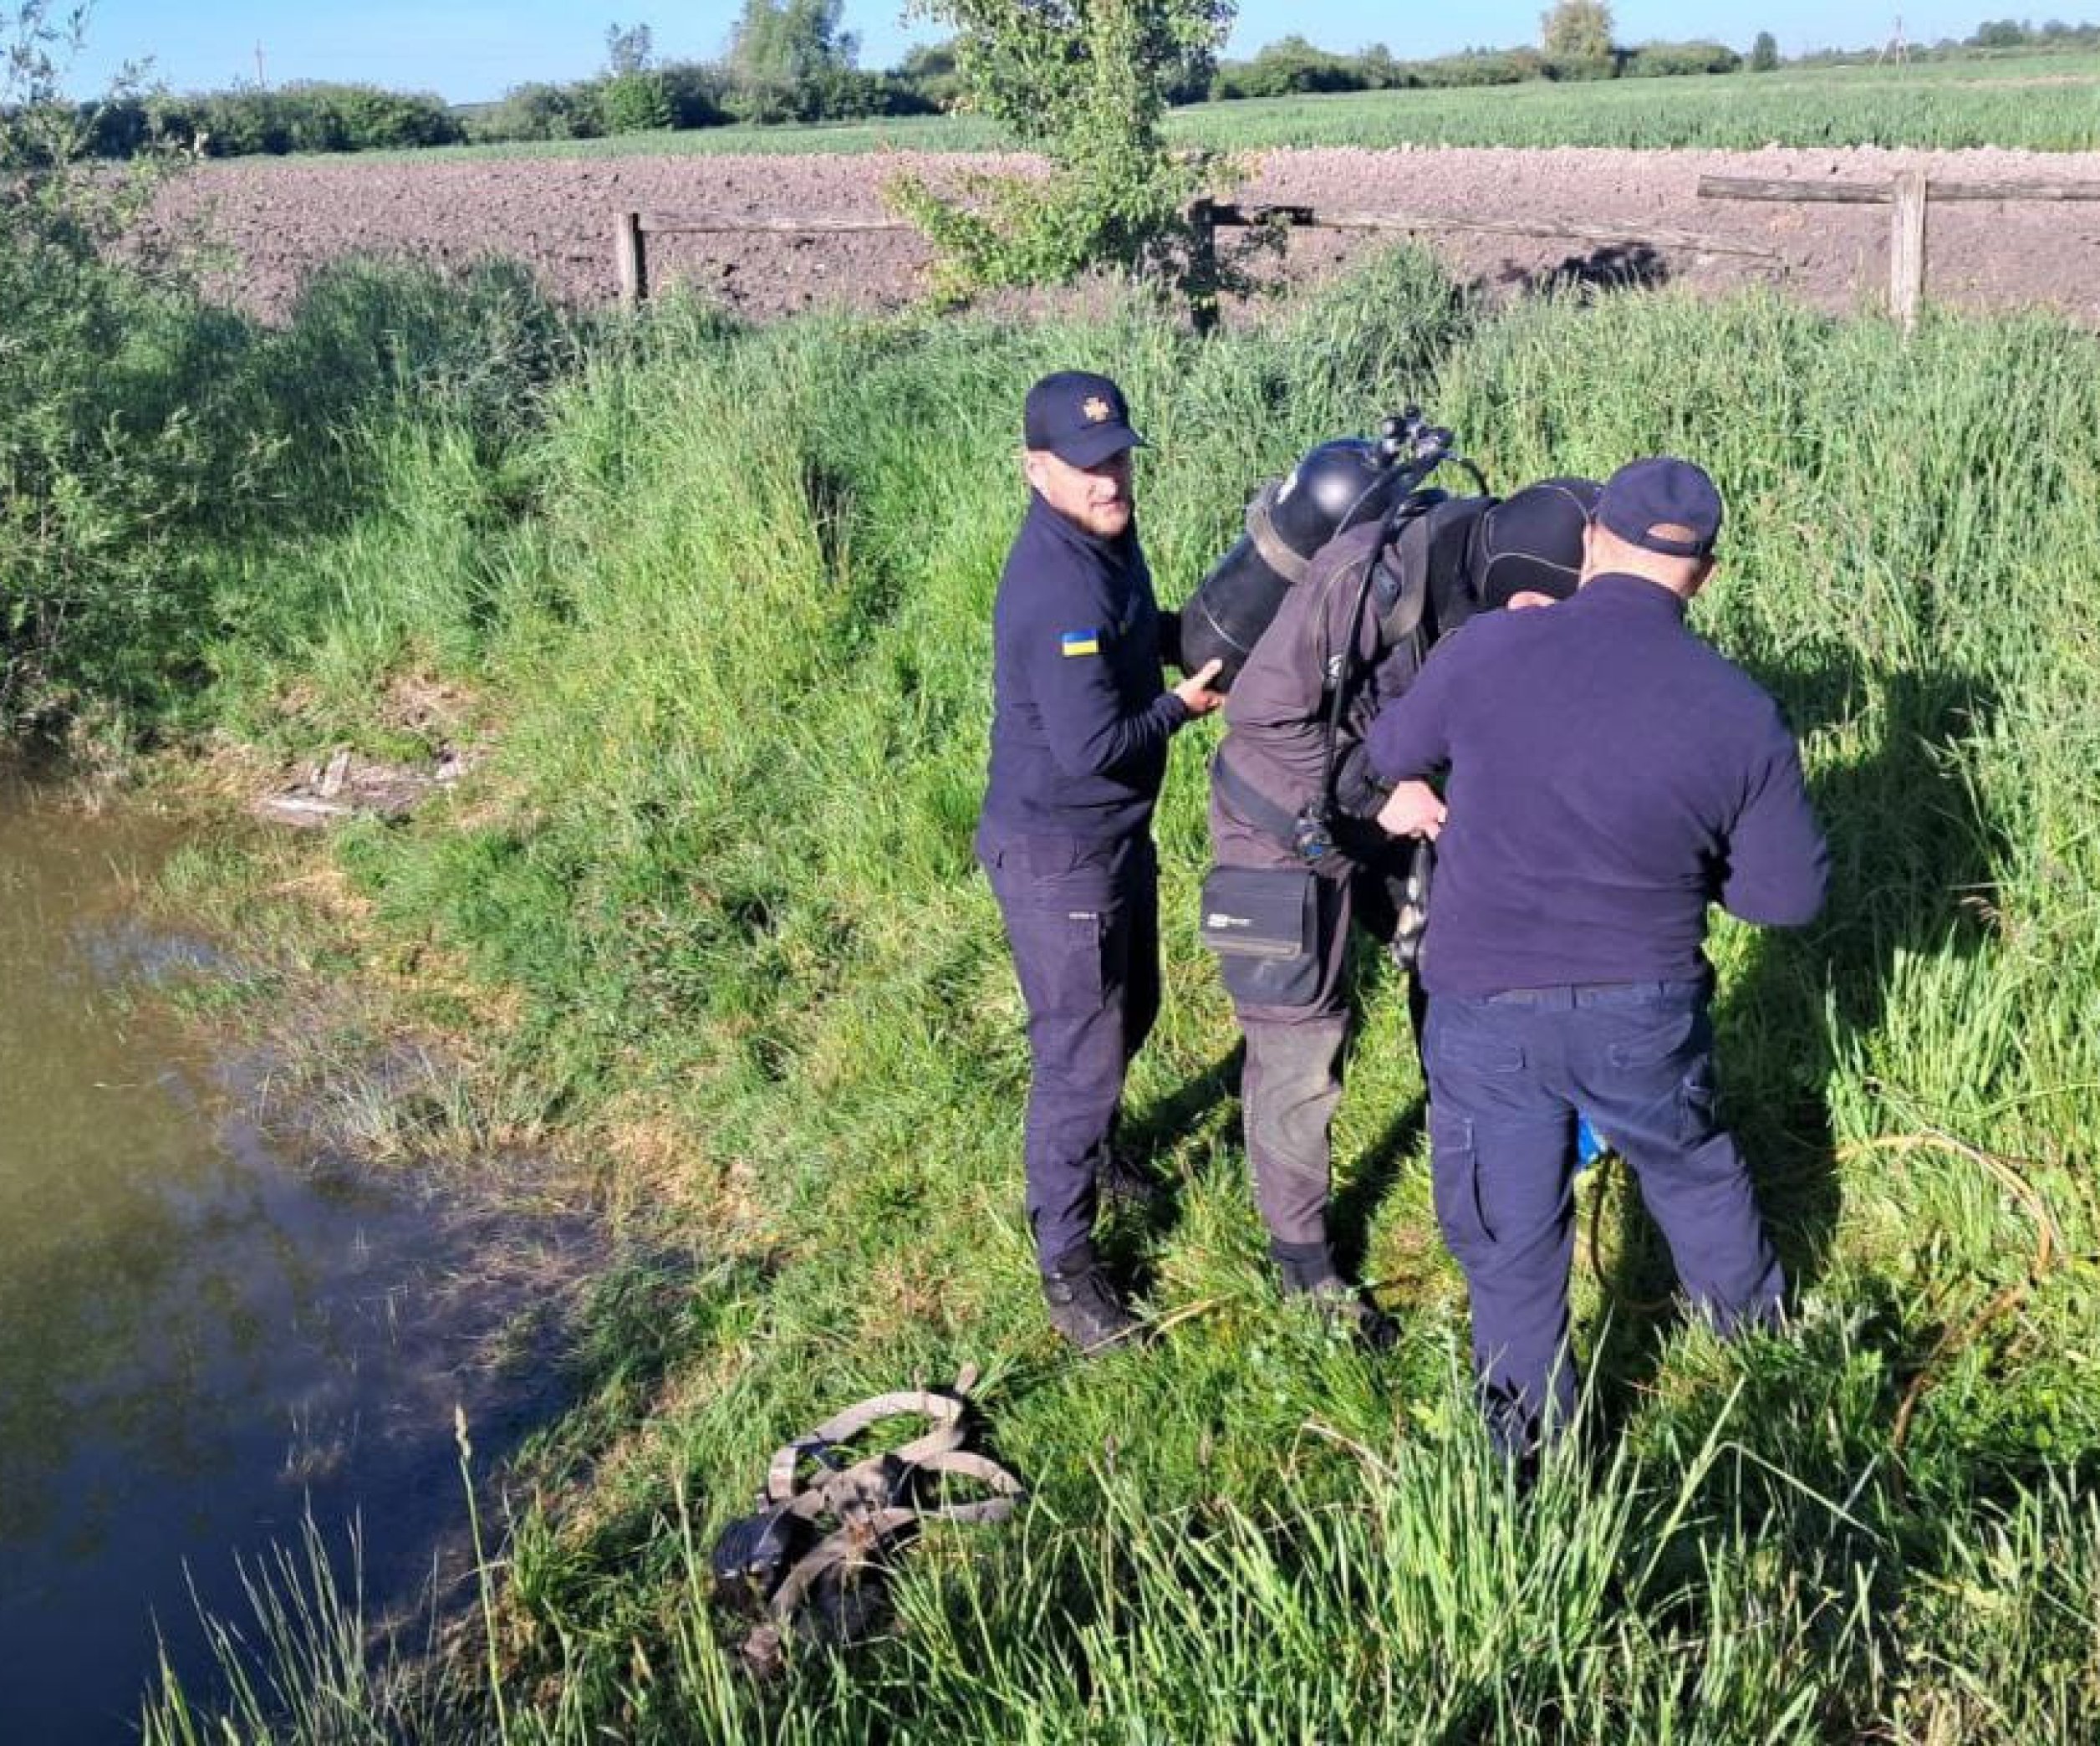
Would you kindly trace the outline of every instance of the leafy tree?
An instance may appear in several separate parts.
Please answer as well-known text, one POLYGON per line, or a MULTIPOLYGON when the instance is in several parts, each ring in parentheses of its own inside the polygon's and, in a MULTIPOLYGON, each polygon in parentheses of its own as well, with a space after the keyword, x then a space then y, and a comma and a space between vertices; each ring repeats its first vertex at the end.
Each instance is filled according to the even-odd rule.
POLYGON ((1759 32, 1753 43, 1749 59, 1749 69, 1754 72, 1766 72, 1776 69, 1780 63, 1777 44, 1772 33, 1768 30, 1759 32))
POLYGON ((1559 0, 1542 16, 1542 45, 1548 56, 1578 60, 1603 60, 1613 55, 1613 17, 1603 0, 1559 0))
POLYGON ((1051 162, 1047 178, 967 176, 959 198, 938 192, 916 175, 893 178, 884 192, 936 245, 935 289, 954 297, 990 285, 1063 283, 1093 267, 1109 267, 1160 282, 1197 301, 1215 296, 1210 264, 1195 246, 1188 207, 1221 179, 1224 166, 1205 153, 1170 153, 1162 137, 1161 120, 1175 89, 1204 87, 1234 13, 1233 0, 918 0, 918 13, 955 27, 957 60, 976 105, 1051 162))
POLYGON ((1970 40, 1971 46, 1989 48, 2007 48, 2022 47, 2028 40, 2028 31, 2020 22, 2008 18, 1982 23, 1970 40))
POLYGON ((1246 95, 1258 97, 1362 89, 1365 82, 1361 68, 1346 58, 1318 48, 1302 34, 1291 33, 1263 47, 1241 72, 1240 81, 1246 95))
POLYGON ((614 135, 669 129, 674 123, 674 106, 666 79, 654 69, 653 31, 645 23, 626 28, 615 22, 607 27, 607 71, 595 90, 595 106, 604 132, 614 135))
POLYGON ((761 122, 815 118, 826 111, 821 94, 853 70, 859 48, 858 37, 842 29, 843 0, 747 0, 731 36, 729 61, 740 107, 747 119, 761 122))
POLYGON ((85 11, 61 12, 48 0, 0 7, 0 733, 73 716, 84 671, 117 690, 156 666, 185 606, 186 523, 239 503, 252 491, 255 461, 267 441, 247 419, 211 416, 237 390, 229 337, 237 321, 197 304, 164 259, 110 259, 105 253, 148 200, 173 160, 152 150, 116 171, 84 158, 96 116, 62 96, 66 74, 82 43, 85 11))
POLYGON ((671 96, 664 77, 656 72, 644 70, 614 74, 604 80, 598 89, 596 105, 604 133, 614 135, 666 130, 675 124, 671 96))
POLYGON ((966 89, 953 43, 946 42, 915 45, 897 68, 895 76, 924 97, 930 104, 943 110, 956 108, 964 99, 966 89))
POLYGON ((613 77, 649 72, 654 64, 653 31, 646 23, 626 28, 616 22, 609 24, 606 33, 607 73, 613 77))

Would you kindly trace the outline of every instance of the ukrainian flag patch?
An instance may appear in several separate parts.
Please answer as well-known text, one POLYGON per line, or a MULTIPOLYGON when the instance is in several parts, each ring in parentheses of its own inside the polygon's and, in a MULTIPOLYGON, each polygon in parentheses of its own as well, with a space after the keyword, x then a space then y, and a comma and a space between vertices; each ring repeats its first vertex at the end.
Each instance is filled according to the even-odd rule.
POLYGON ((1099 651, 1098 629, 1065 630, 1061 636, 1061 653, 1067 657, 1097 655, 1099 651))

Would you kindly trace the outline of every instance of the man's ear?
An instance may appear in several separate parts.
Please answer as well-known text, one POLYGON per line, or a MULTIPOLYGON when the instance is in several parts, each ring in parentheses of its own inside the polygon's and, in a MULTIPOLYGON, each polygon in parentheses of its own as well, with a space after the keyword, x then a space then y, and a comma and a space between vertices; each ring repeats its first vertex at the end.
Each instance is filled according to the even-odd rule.
POLYGON ((1599 572, 1596 553, 1598 542, 1598 527, 1594 520, 1586 521, 1583 527, 1582 562, 1578 577, 1578 586, 1599 572))
POLYGON ((1516 610, 1552 605, 1557 603, 1555 596, 1539 590, 1524 590, 1514 593, 1506 604, 1506 610, 1516 610))
POLYGON ((1042 464, 1041 456, 1033 450, 1024 449, 1021 453, 1022 468, 1024 477, 1032 488, 1040 491, 1042 488, 1042 464))

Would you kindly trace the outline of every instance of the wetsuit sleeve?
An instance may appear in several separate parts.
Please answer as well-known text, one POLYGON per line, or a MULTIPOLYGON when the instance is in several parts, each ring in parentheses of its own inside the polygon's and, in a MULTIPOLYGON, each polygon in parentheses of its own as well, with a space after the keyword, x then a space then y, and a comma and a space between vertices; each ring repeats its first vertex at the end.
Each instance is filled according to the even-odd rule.
POLYGON ((1828 849, 1807 798, 1797 743, 1774 712, 1769 749, 1758 763, 1742 809, 1728 836, 1726 865, 1719 894, 1721 905, 1732 915, 1754 924, 1787 927, 1801 926, 1813 919, 1823 904, 1828 869, 1828 849))
MULTIPOLYGON (((1391 784, 1382 780, 1373 767, 1366 744, 1360 736, 1348 744, 1338 764, 1335 798, 1343 812, 1367 819, 1377 813, 1391 791, 1391 784)), ((1421 652, 1419 640, 1411 635, 1386 652, 1364 679, 1363 702, 1370 718, 1404 694, 1421 671, 1421 652)))
POLYGON ((1039 706, 1046 739, 1058 767, 1073 777, 1114 776, 1130 763, 1153 756, 1190 717, 1186 707, 1170 691, 1163 691, 1141 710, 1126 713, 1104 652, 1068 653, 1058 631, 1037 627, 1027 636, 1022 656, 1031 690, 1039 706))
POLYGON ((1450 761, 1450 715, 1455 648, 1440 646, 1438 657, 1427 661, 1404 692, 1380 709, 1366 735, 1365 746, 1370 773, 1388 787, 1406 779, 1427 776, 1450 761))

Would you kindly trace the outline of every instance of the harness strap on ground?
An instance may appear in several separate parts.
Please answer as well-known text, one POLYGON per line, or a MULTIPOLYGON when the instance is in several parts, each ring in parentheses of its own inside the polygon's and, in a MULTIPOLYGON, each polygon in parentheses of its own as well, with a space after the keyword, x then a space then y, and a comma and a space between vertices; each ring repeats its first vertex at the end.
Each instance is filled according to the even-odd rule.
MULTIPOLYGON (((841 1524, 793 1565, 767 1606, 773 1618, 785 1624, 804 1603, 816 1584, 833 1570, 866 1565, 902 1534, 931 1519, 965 1525, 989 1525, 1010 1519, 1024 1493, 1017 1477, 986 1456, 957 1449, 914 1464, 903 1478, 903 1491, 918 1473, 931 1473, 968 1478, 990 1488, 996 1495, 955 1502, 921 1504, 892 1500, 879 1507, 870 1507, 860 1498, 849 1499, 834 1512, 841 1524)), ((884 1458, 876 1456, 859 1468, 878 1467, 884 1458)), ((859 1471, 858 1468, 837 1478, 848 1480, 859 1471)))
POLYGON ((932 1430, 889 1452, 891 1458, 909 1467, 961 1447, 966 1403, 956 1395, 911 1389, 872 1397, 841 1411, 803 1438, 782 1447, 770 1460, 763 1497, 774 1506, 793 1506, 803 1489, 798 1479, 805 1458, 813 1456, 821 1460, 826 1450, 847 1444, 877 1423, 891 1417, 916 1416, 930 1421, 932 1430))

